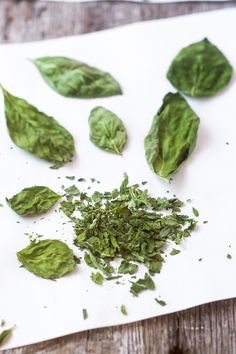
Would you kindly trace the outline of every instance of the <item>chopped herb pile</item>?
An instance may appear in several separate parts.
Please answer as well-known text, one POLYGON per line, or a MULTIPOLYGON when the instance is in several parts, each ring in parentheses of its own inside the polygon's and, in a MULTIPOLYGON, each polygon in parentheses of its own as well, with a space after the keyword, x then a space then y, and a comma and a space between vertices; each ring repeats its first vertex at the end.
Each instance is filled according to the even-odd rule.
MULTIPOLYGON (((61 203, 61 209, 73 223, 75 233, 74 244, 81 250, 85 250, 84 259, 87 265, 101 272, 92 273, 91 279, 101 285, 104 279, 103 274, 107 279, 116 278, 117 273, 132 275, 137 272, 139 264, 144 264, 151 275, 160 272, 163 261, 163 254, 169 243, 179 244, 190 235, 196 224, 195 220, 186 215, 181 214, 181 209, 183 202, 176 198, 156 198, 149 196, 147 189, 140 189, 138 184, 130 185, 126 174, 119 189, 115 189, 110 192, 100 192, 96 191, 89 195, 84 192, 80 192, 75 185, 65 189, 65 199, 61 203), (118 258, 121 260, 117 271, 110 262, 118 258)), ((146 289, 154 289, 155 285, 147 272, 144 278, 132 283, 130 290, 132 294, 137 296, 140 292, 146 289)))

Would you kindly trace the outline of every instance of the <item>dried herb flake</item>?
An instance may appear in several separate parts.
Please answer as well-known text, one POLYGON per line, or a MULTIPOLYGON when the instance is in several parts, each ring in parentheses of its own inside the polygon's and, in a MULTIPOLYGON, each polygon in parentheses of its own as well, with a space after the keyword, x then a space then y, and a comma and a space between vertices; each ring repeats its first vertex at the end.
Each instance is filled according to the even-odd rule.
POLYGON ((125 306, 126 305, 122 304, 120 309, 122 314, 125 315, 127 315, 127 311, 125 306))

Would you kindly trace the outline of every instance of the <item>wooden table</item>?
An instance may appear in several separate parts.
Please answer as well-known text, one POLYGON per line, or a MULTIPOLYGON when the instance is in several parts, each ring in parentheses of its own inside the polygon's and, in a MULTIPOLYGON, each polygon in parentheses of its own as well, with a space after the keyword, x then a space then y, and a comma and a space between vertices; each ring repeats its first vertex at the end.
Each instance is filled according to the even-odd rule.
MULTIPOLYGON (((236 300, 231 299, 197 307, 184 311, 139 322, 133 324, 88 331, 71 335, 22 348, 4 351, 3 354, 34 354, 38 353, 65 354, 186 354, 194 353, 201 354, 236 354, 236 300)), ((133 22, 143 20, 155 19, 196 12, 236 6, 233 2, 225 3, 189 3, 167 4, 142 4, 114 2, 87 3, 81 4, 57 3, 43 3, 36 1, 0 0, 0 39, 1 43, 28 41, 70 35, 99 30, 133 22)))

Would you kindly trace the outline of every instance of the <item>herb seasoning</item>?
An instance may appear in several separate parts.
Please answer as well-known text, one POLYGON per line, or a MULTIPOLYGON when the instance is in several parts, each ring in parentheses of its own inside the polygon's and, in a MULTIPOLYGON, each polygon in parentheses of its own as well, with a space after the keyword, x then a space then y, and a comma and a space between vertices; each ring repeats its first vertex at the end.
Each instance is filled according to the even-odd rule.
POLYGON ((100 271, 92 274, 92 280, 101 284, 104 280, 117 279, 117 274, 135 274, 138 270, 139 264, 144 264, 148 271, 143 279, 133 282, 130 290, 132 294, 136 296, 143 290, 156 288, 151 276, 160 272, 164 261, 163 256, 165 248, 170 242, 180 244, 185 238, 190 236, 196 225, 196 221, 188 216, 180 213, 183 202, 176 198, 150 197, 147 189, 141 189, 138 184, 130 185, 126 174, 120 187, 109 192, 100 192, 96 191, 89 195, 76 189, 76 195, 71 194, 69 187, 61 205, 61 210, 69 217, 73 224, 75 232, 74 243, 80 250, 85 250, 84 259, 87 265, 100 271), (119 257, 121 263, 116 271, 111 262, 119 257))

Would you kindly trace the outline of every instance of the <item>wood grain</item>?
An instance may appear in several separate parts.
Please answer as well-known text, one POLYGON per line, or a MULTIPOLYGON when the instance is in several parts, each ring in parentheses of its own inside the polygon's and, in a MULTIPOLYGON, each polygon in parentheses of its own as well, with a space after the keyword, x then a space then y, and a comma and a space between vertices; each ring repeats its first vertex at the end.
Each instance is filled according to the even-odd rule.
MULTIPOLYGON (((232 299, 196 307, 188 310, 127 325, 83 332, 17 349, 2 351, 3 354, 107 354, 232 354, 236 354, 236 300, 232 299)), ((109 2, 76 4, 60 3, 43 3, 36 1, 24 1, 0 0, 0 43, 29 41, 71 35, 99 30, 133 22, 143 20, 155 19, 203 11, 236 6, 234 2, 222 3, 189 3, 167 4, 144 4, 109 2)))

